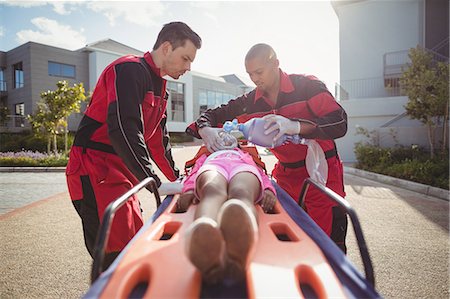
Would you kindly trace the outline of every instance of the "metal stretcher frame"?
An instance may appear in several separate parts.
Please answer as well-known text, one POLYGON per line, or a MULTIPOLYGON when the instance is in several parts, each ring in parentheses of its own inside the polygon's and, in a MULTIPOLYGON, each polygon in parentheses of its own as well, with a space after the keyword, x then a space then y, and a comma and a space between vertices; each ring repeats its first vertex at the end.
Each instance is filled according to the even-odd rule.
MULTIPOLYGON (((374 287, 374 277, 372 265, 359 221, 356 214, 347 201, 326 187, 318 184, 308 178, 303 184, 299 205, 275 182, 271 181, 277 192, 278 200, 291 218, 320 248, 342 285, 346 294, 350 298, 381 298, 374 287), (366 275, 365 277, 355 268, 345 255, 307 214, 301 207, 308 189, 311 185, 330 197, 347 211, 351 219, 357 240, 366 275)), ((95 298, 100 296, 114 270, 120 262, 121 258, 139 235, 148 229, 151 225, 169 206, 175 196, 167 196, 162 204, 153 178, 147 178, 109 205, 105 213, 99 232, 91 275, 92 285, 86 294, 84 298, 95 298), (110 227, 115 213, 127 200, 132 195, 136 193, 148 184, 152 185, 157 205, 157 210, 126 247, 110 267, 103 274, 101 266, 103 262, 105 248, 108 240, 110 227)), ((210 297, 220 298, 221 294, 214 294, 215 290, 207 289, 202 292, 210 297)), ((242 288, 242 284, 237 286, 242 288)))

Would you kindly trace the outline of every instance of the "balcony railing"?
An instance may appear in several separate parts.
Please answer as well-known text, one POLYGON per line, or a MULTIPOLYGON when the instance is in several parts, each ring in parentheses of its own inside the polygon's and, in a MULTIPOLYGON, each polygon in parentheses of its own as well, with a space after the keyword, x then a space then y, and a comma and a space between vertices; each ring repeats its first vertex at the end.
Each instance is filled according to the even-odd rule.
MULTIPOLYGON (((407 68, 411 61, 409 57, 409 50, 405 50, 403 51, 389 52, 384 54, 383 58, 384 68, 384 72, 383 77, 368 78, 342 81, 335 86, 335 96, 337 100, 344 100, 360 98, 369 98, 384 97, 401 96, 405 95, 400 86, 400 78, 402 74, 407 68)), ((434 62, 448 62, 449 58, 434 51, 429 49, 424 50, 431 54, 434 62)), ((443 42, 443 44, 448 43, 448 40, 443 42)))
MULTIPOLYGON (((383 58, 384 66, 384 77, 399 77, 408 66, 411 62, 409 55, 409 50, 402 50, 404 51, 389 52, 384 54, 383 58)), ((448 62, 449 58, 439 53, 434 50, 428 49, 424 49, 427 53, 431 54, 433 61, 438 62, 448 62)), ((443 45, 445 46, 445 42, 448 43, 448 39, 443 41, 443 45)), ((440 44, 437 45, 440 46, 440 44)))
POLYGON ((405 50, 403 51, 389 52, 384 54, 383 56, 384 70, 384 76, 387 77, 397 77, 403 73, 403 72, 411 62, 411 61, 408 55, 409 51, 405 50))
POLYGON ((396 96, 400 96, 404 95, 400 88, 399 82, 399 78, 391 78, 377 77, 379 78, 374 78, 351 80, 345 80, 338 84, 336 88, 336 99, 341 100, 360 98, 390 97, 396 96))

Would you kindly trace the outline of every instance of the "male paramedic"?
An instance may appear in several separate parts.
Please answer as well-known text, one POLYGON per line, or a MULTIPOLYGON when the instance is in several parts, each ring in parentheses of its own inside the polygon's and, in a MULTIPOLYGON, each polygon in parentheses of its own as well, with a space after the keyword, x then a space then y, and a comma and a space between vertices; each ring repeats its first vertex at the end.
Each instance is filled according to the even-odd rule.
MULTIPOLYGON (((275 140, 285 134, 292 135, 299 134, 305 138, 314 140, 323 157, 325 169, 322 174, 325 179, 324 184, 341 196, 345 196, 343 181, 343 169, 341 161, 338 155, 334 139, 344 136, 347 130, 347 115, 341 106, 337 103, 324 84, 315 77, 311 76, 292 74, 288 75, 279 68, 279 63, 275 51, 268 44, 256 44, 250 49, 245 58, 245 68, 251 79, 256 84, 256 89, 217 108, 208 110, 186 129, 187 133, 202 139, 211 152, 218 150, 221 146, 218 134, 220 129, 214 128, 228 120, 236 118, 242 123, 252 118, 262 117, 267 121, 265 126, 267 135, 274 130, 279 130, 275 140)), ((308 145, 288 143, 270 150, 278 160, 272 173, 277 182, 294 200, 298 201, 303 181, 310 176, 306 168, 308 145)), ((314 188, 309 188, 304 204, 308 214, 341 249, 346 252, 345 240, 347 229, 347 218, 345 212, 331 200, 314 188)))
MULTIPOLYGON (((98 80, 89 105, 79 126, 70 154, 66 172, 68 188, 73 204, 81 219, 85 242, 89 254, 93 257, 97 232, 106 207, 113 201, 147 177, 153 177, 159 187, 161 182, 153 170, 150 159, 154 162, 169 180, 173 181, 178 178, 179 172, 173 161, 166 124, 166 109, 167 99, 165 75, 177 79, 189 70, 201 45, 201 38, 187 25, 181 22, 174 22, 164 25, 157 38, 152 51, 146 53, 141 57, 130 55, 119 58, 106 67, 98 80)), ((116 212, 112 225, 103 268, 106 269, 135 234, 144 225, 138 198, 134 197, 116 212)))

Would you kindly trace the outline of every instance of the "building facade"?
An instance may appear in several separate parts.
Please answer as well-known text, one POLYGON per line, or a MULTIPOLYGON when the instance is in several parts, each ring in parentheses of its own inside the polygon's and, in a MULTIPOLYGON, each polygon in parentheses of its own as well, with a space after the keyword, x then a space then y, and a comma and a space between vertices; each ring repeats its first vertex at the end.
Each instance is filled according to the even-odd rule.
MULTIPOLYGON (((0 125, 0 132, 20 132, 30 128, 26 120, 26 115, 32 114, 35 110, 39 101, 41 92, 56 89, 56 81, 65 80, 71 85, 82 82, 87 93, 92 92, 100 75, 106 66, 119 57, 130 54, 141 56, 143 52, 112 40, 108 39, 89 44, 84 48, 74 51, 68 50, 33 42, 29 42, 6 52, 0 52, 0 106, 7 107, 9 114, 5 122, 0 125)), ((167 108, 169 132, 183 132, 188 125, 197 118, 202 111, 218 106, 253 88, 234 75, 218 77, 192 71, 187 73, 177 80, 168 77, 167 88, 170 94, 167 108)), ((82 113, 74 113, 69 119, 69 131, 75 131, 82 117, 82 113)))
POLYGON ((2 88, 0 105, 7 108, 10 115, 2 126, 3 131, 15 132, 19 132, 28 127, 25 116, 34 112, 40 99, 41 92, 55 89, 57 80, 66 80, 71 84, 81 82, 88 88, 88 63, 87 56, 82 52, 72 51, 31 42, 29 42, 9 51, 1 53, 0 75, 2 88))
POLYGON ((354 146, 356 142, 367 140, 364 136, 356 134, 358 126, 376 133, 380 147, 389 147, 397 145, 410 146, 414 144, 428 148, 428 139, 426 129, 419 121, 409 119, 404 108, 409 99, 401 93, 399 82, 402 72, 409 63, 408 51, 418 46, 425 48, 438 61, 448 61, 449 53, 449 2, 444 0, 377 1, 373 0, 361 1, 331 1, 339 20, 340 62, 340 82, 336 86, 336 97, 347 112, 348 116, 348 132, 345 137, 337 140, 337 146, 344 162, 355 162, 354 146))

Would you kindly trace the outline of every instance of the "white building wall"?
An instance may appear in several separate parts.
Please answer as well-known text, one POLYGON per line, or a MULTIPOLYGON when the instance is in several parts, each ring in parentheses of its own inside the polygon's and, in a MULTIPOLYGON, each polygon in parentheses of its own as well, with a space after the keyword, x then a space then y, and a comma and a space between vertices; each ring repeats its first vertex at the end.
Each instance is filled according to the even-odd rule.
POLYGON ((339 19, 340 33, 340 81, 381 77, 383 76, 383 55, 388 52, 392 52, 406 50, 423 44, 423 0, 391 1, 368 0, 340 6, 336 10, 339 19))
POLYGON ((123 55, 108 53, 99 51, 89 52, 89 86, 91 87, 91 91, 93 91, 100 76, 104 69, 111 63, 115 60, 121 57, 123 55))
POLYGON ((388 98, 366 99, 356 99, 340 102, 341 106, 345 109, 348 115, 348 130, 346 135, 342 138, 336 140, 337 147, 341 158, 344 162, 356 162, 354 151, 355 143, 362 141, 370 141, 362 135, 356 135, 357 128, 361 127, 370 131, 374 130, 378 132, 380 147, 392 147, 400 145, 409 146, 414 144, 426 147, 428 143, 426 129, 419 121, 410 119, 406 116, 397 120, 387 127, 382 126, 392 120, 405 111, 404 107, 408 101, 408 97, 392 97, 388 98))
POLYGON ((354 151, 355 142, 368 141, 366 137, 356 134, 357 125, 370 131, 378 131, 380 147, 390 147, 398 145, 409 146, 416 144, 420 146, 428 147, 428 142, 426 128, 418 121, 409 119, 406 115, 400 119, 398 116, 405 113, 405 108, 408 98, 404 96, 392 97, 384 85, 384 53, 408 50, 419 45, 424 46, 424 0, 404 0, 388 1, 369 0, 365 1, 357 1, 351 4, 333 4, 339 19, 340 33, 340 84, 348 93, 348 100, 339 101, 348 114, 348 131, 345 137, 335 140, 341 157, 344 162, 356 162, 354 151), (387 126, 384 125, 395 118, 399 118, 387 126), (365 98, 361 94, 373 96, 365 98))

